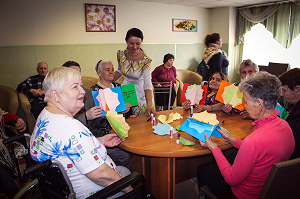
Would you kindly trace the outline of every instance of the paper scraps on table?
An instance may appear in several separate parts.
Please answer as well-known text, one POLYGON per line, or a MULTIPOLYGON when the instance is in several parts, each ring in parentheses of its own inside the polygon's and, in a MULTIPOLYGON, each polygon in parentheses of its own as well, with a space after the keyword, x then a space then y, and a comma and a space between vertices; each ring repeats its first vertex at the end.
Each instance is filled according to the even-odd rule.
POLYGON ((159 115, 158 120, 162 122, 162 124, 167 124, 173 122, 173 121, 181 118, 181 115, 178 113, 170 113, 168 118, 168 120, 166 115, 159 115))
POLYGON ((281 119, 285 119, 287 117, 288 113, 280 103, 277 103, 276 110, 279 110, 279 116, 281 119))
POLYGON ((125 119, 122 114, 117 114, 117 112, 115 112, 107 111, 106 117, 110 124, 114 130, 123 141, 127 136, 128 138, 128 132, 130 128, 128 124, 125 121, 125 119))
POLYGON ((125 103, 128 103, 132 105, 130 106, 137 106, 138 104, 137 96, 135 86, 134 84, 129 84, 125 85, 121 85, 121 88, 125 103))
POLYGON ((188 99, 190 100, 192 105, 197 104, 204 105, 205 103, 207 92, 208 85, 202 85, 204 86, 198 85, 193 85, 185 83, 184 84, 181 96, 180 102, 184 102, 188 99))
MULTIPOLYGON (((162 136, 165 135, 170 135, 170 130, 171 126, 168 124, 163 124, 159 123, 155 126, 153 126, 154 131, 152 132, 162 136)), ((178 132, 178 131, 173 128, 173 135, 178 132)))
POLYGON ((188 140, 187 140, 181 136, 179 139, 180 143, 182 143, 184 145, 195 145, 195 143, 188 140))
POLYGON ((192 119, 197 120, 197 121, 213 125, 218 124, 219 122, 216 117, 216 114, 210 113, 209 114, 206 110, 200 113, 197 113, 193 114, 192 119))
POLYGON ((178 125, 178 126, 174 128, 178 131, 180 131, 180 125, 178 125))
POLYGON ((245 109, 244 104, 245 106, 245 102, 243 98, 243 93, 239 91, 238 87, 226 81, 222 80, 218 91, 215 99, 224 104, 231 104, 233 108, 239 109, 240 110, 245 109))
POLYGON ((101 116, 105 116, 105 114, 108 110, 113 112, 115 111, 119 113, 120 112, 127 110, 123 96, 122 92, 121 87, 113 87, 115 88, 111 88, 101 89, 97 91, 92 91, 92 95, 96 106, 100 106, 103 112, 102 112, 101 116))

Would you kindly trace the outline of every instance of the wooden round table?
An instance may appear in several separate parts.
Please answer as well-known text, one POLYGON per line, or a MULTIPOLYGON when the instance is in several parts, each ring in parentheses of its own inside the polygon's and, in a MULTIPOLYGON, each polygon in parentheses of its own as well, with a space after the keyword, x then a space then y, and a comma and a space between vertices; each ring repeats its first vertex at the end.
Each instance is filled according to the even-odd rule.
MULTIPOLYGON (((197 169, 199 165, 212 160, 211 153, 208 149, 202 148, 198 140, 185 132, 180 132, 181 136, 186 139, 195 143, 193 146, 185 146, 180 143, 176 145, 177 133, 171 139, 169 135, 161 136, 153 133, 152 123, 149 120, 147 123, 148 115, 144 114, 134 118, 130 118, 126 120, 130 127, 128 136, 122 144, 120 144, 120 148, 133 153, 134 157, 132 167, 132 171, 136 171, 141 173, 145 176, 147 187, 155 197, 164 199, 169 198, 175 198, 175 183, 181 182, 197 175, 197 169)), ((242 139, 252 132, 252 121, 243 119, 237 114, 226 114, 221 111, 211 112, 215 114, 221 125, 223 119, 225 123, 223 126, 225 128, 230 132, 232 136, 237 138, 242 139)), ((174 128, 186 121, 187 117, 190 116, 190 112, 183 109, 174 109, 172 110, 160 111, 156 118, 161 115, 165 115, 168 117, 171 112, 181 114, 183 118, 169 124, 174 128)), ((220 149, 225 150, 233 147, 219 138, 212 137, 212 140, 217 144, 220 149)), ((156 124, 160 121, 156 120, 156 124)))

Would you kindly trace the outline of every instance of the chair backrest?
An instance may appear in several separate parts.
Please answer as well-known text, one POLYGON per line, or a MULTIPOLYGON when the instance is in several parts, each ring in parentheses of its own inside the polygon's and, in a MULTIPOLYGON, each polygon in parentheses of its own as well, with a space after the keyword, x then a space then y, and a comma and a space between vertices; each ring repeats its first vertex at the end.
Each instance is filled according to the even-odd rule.
POLYGON ((285 63, 277 63, 269 62, 268 68, 268 72, 274 75, 278 76, 285 72, 289 69, 289 64, 285 63))
POLYGON ((178 69, 176 70, 177 78, 179 81, 179 88, 177 94, 177 105, 180 105, 181 107, 181 103, 180 100, 183 87, 183 84, 186 83, 191 84, 202 85, 202 83, 203 79, 201 75, 196 73, 192 71, 180 69, 178 69))
POLYGON ((95 85, 99 80, 98 78, 92 77, 82 76, 82 85, 87 88, 89 88, 95 85))
POLYGON ((258 65, 259 69, 259 71, 267 71, 268 73, 268 66, 260 65, 258 65))
MULTIPOLYGON (((157 102, 157 94, 168 94, 168 110, 170 110, 171 105, 172 107, 171 100, 172 90, 172 86, 174 82, 170 81, 171 82, 152 82, 152 83, 154 87, 153 94, 154 92, 155 102, 157 102), (157 87, 158 84, 162 85, 160 86, 162 87, 157 87)), ((159 100, 164 100, 163 96, 162 99, 159 100)))
POLYGON ((31 105, 28 98, 25 94, 21 93, 18 93, 19 100, 22 108, 25 115, 25 117, 29 134, 32 134, 36 121, 33 115, 30 111, 31 109, 31 105))
POLYGON ((5 111, 13 114, 17 114, 18 108, 19 106, 19 102, 17 93, 14 89, 7 86, 1 85, 0 86, 0 108, 5 111))
POLYGON ((300 196, 300 158, 295 159, 277 163, 274 164, 267 179, 259 197, 261 199, 283 199, 281 198, 288 199, 292 199, 299 198, 300 196))

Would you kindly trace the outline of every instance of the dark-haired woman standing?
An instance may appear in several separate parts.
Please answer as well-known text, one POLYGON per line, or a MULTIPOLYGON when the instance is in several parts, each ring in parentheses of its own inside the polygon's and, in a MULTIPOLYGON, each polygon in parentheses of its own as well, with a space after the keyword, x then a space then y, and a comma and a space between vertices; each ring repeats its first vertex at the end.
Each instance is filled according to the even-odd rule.
POLYGON ((153 88, 151 80, 151 67, 150 65, 152 60, 141 48, 143 40, 143 34, 141 30, 137 28, 132 28, 128 30, 126 35, 125 40, 127 44, 127 48, 123 50, 118 50, 117 55, 118 64, 118 68, 115 74, 114 80, 117 80, 123 73, 124 79, 121 85, 131 84, 135 84, 136 91, 138 100, 138 106, 132 107, 133 113, 137 115, 142 114, 148 113, 150 115, 151 113, 156 114, 153 104, 153 99, 152 90, 153 88))
POLYGON ((211 75, 215 72, 221 72, 227 76, 227 68, 229 64, 229 63, 226 52, 222 49, 222 42, 223 44, 222 37, 217 33, 212 33, 214 34, 207 35, 204 40, 206 47, 204 50, 203 54, 203 58, 206 64, 203 68, 202 76, 204 81, 207 81, 211 75))

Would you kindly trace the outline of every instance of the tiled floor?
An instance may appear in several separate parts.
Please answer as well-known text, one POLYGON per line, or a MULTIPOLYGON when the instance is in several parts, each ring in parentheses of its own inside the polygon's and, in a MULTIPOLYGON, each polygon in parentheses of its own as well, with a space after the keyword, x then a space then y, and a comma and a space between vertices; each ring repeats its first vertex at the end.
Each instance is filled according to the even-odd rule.
POLYGON ((178 199, 199 199, 199 195, 197 181, 196 177, 191 179, 190 179, 186 181, 179 183, 175 185, 175 198, 178 199))

